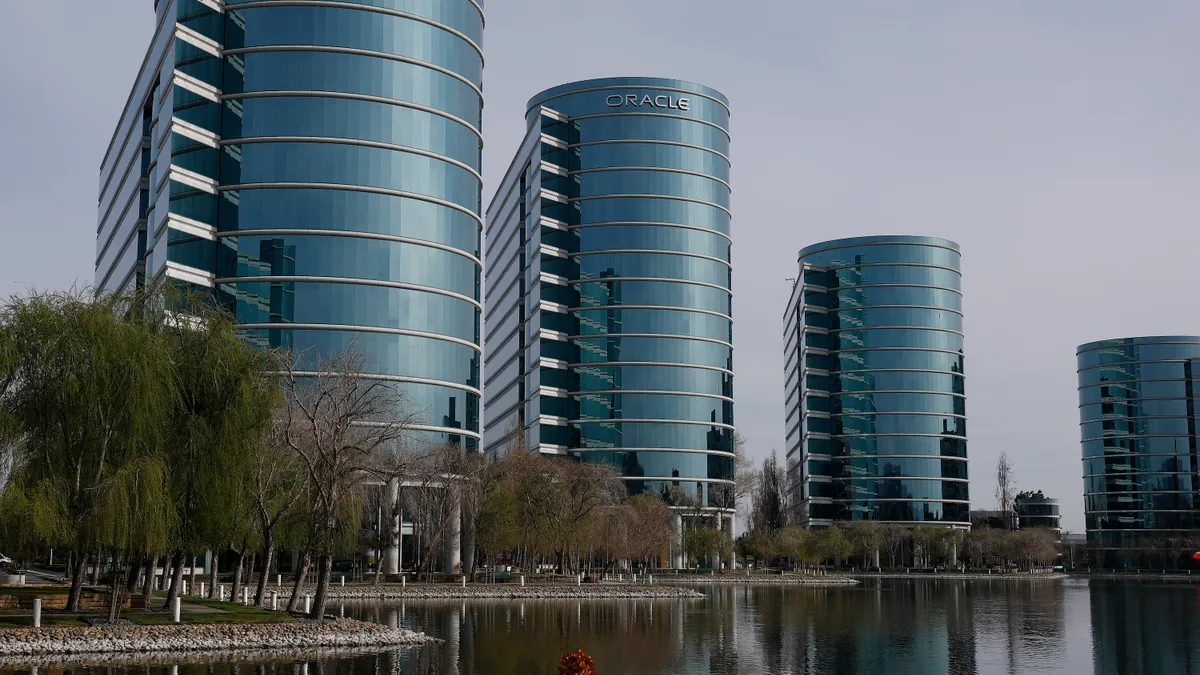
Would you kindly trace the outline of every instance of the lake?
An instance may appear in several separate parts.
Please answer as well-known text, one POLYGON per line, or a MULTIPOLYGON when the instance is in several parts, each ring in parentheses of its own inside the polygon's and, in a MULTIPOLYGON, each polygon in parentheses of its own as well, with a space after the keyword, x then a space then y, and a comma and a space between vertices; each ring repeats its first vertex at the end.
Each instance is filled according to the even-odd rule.
MULTIPOLYGON (((705 588, 706 600, 517 601, 369 602, 332 604, 332 612, 425 631, 446 641, 441 645, 305 662, 284 659, 271 662, 216 663, 169 666, 92 666, 71 671, 115 675, 177 674, 257 675, 530 675, 553 674, 560 655, 581 648, 595 657, 599 675, 900 674, 993 675, 1054 673, 1119 675, 1200 674, 1200 585, 1173 583, 1070 580, 1019 582, 907 580, 874 580, 853 588, 810 589, 798 586, 721 586, 705 588)), ((41 675, 62 670, 54 666, 40 669, 41 675)))

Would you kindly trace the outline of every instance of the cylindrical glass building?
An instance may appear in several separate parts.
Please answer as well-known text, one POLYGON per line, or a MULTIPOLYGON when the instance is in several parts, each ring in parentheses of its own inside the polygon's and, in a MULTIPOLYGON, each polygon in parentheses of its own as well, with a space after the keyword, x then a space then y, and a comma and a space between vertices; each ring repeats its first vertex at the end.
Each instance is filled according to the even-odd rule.
POLYGON ((1079 396, 1087 537, 1090 544, 1111 554, 1125 548, 1120 558, 1131 561, 1130 549, 1144 548, 1171 538, 1200 535, 1200 519, 1196 494, 1200 479, 1197 425, 1197 379, 1200 375, 1200 336, 1167 336, 1114 339, 1084 344, 1077 349, 1079 396))
POLYGON ((332 3, 226 0, 222 13, 194 0, 178 0, 190 31, 176 51, 176 84, 171 171, 193 181, 172 189, 169 263, 173 268, 211 271, 206 280, 233 311, 250 341, 264 346, 289 348, 298 356, 297 371, 312 371, 318 357, 350 348, 363 356, 368 373, 396 382, 422 420, 414 437, 429 443, 451 442, 478 449, 481 287, 482 7, 476 0, 382 0, 332 3))
POLYGON ((547 90, 531 98, 526 116, 530 134, 490 207, 488 217, 488 424, 484 443, 499 448, 504 428, 524 426, 529 448, 616 466, 633 493, 652 492, 671 500, 683 493, 704 508, 731 508, 733 459, 732 321, 728 101, 714 89, 684 81, 653 78, 612 78, 571 83, 547 90), (523 307, 509 285, 520 276, 527 282, 523 307), (519 386, 521 372, 535 373, 519 386))
POLYGON ((871 236, 830 241, 809 246, 799 252, 800 271, 785 320, 787 458, 795 521, 807 526, 824 526, 838 521, 871 520, 910 524, 933 523, 969 527, 969 505, 960 261, 959 246, 948 240, 915 236, 871 236))

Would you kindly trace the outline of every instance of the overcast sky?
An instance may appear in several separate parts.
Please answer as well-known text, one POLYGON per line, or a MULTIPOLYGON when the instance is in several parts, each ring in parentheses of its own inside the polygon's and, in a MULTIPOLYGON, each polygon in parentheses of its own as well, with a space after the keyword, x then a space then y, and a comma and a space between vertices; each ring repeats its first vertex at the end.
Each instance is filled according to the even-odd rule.
MULTIPOLYGON (((1196 262, 1200 246, 1200 89, 1198 83, 1200 3, 1119 0, 970 2, 728 0, 491 0, 485 42, 485 195, 490 195, 522 136, 524 104, 532 93, 566 81, 604 76, 660 76, 698 81, 723 91, 732 101, 736 420, 756 457, 783 446, 781 320, 800 247, 842 236, 907 233, 951 238, 962 245, 973 507, 993 508, 994 466, 1002 450, 1013 458, 1020 489, 1039 489, 1062 499, 1066 528, 1082 531, 1082 486, 1074 352, 1082 342, 1117 336, 1200 333, 1196 262)), ((5 135, 0 164, 0 295, 93 280, 98 166, 153 30, 152 0, 11 3, 0 31, 0 126, 5 135)))

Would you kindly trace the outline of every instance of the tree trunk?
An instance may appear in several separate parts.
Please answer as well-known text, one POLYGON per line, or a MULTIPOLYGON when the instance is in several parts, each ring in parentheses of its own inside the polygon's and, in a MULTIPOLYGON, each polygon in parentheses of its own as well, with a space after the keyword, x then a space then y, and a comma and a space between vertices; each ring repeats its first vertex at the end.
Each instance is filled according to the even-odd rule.
POLYGON ((214 599, 218 597, 217 587, 218 583, 218 570, 219 552, 215 550, 212 555, 211 567, 209 571, 210 581, 208 591, 208 595, 209 599, 214 599))
POLYGON ((66 611, 71 612, 78 611, 79 602, 81 597, 82 589, 87 562, 87 556, 84 554, 78 554, 74 556, 74 568, 70 570, 71 578, 71 584, 66 607, 66 611))
MULTIPOLYGON (((384 562, 384 555, 377 555, 373 581, 373 586, 378 586, 381 581, 382 573, 384 562)), ((378 553, 382 554, 384 550, 380 549, 378 553)))
POLYGON ((148 554, 145 558, 145 564, 146 570, 142 582, 142 600, 144 609, 148 611, 151 609, 154 575, 155 570, 157 566, 157 558, 148 554))
POLYGON ((165 608, 171 608, 176 598, 178 597, 183 574, 183 564, 187 553, 181 549, 175 551, 172 561, 172 570, 170 582, 168 587, 165 608))
POLYGON ((236 603, 240 595, 243 584, 243 572, 245 559, 245 555, 244 551, 234 550, 235 558, 235 566, 232 586, 231 589, 231 601, 236 603))
POLYGON ((158 590, 166 590, 168 583, 167 581, 171 574, 173 555, 171 552, 166 552, 163 557, 163 571, 158 584, 158 590))
POLYGON ((121 607, 123 606, 126 594, 126 585, 125 581, 122 577, 124 567, 119 567, 121 572, 114 571, 112 579, 110 583, 111 591, 109 613, 108 620, 110 625, 115 624, 118 620, 121 607))
POLYGON ((333 557, 328 554, 323 554, 318 558, 317 584, 312 611, 309 616, 323 622, 324 616, 324 612, 327 600, 328 589, 331 576, 333 557))
POLYGON ((295 612, 299 604, 301 590, 303 582, 307 575, 311 564, 311 553, 306 550, 302 555, 299 566, 295 574, 295 579, 292 594, 287 607, 289 613, 295 612))
POLYGON ((262 559, 260 567, 260 574, 255 595, 255 604, 260 606, 264 603, 266 585, 274 554, 273 533, 269 530, 265 533, 263 550, 261 555, 262 559))
POLYGON ((126 580, 126 590, 131 595, 136 588, 139 576, 143 566, 143 558, 130 556, 133 558, 129 565, 128 576, 126 580))
POLYGON ((94 563, 91 570, 89 585, 94 586, 98 585, 99 581, 101 561, 101 551, 96 551, 94 558, 94 563))

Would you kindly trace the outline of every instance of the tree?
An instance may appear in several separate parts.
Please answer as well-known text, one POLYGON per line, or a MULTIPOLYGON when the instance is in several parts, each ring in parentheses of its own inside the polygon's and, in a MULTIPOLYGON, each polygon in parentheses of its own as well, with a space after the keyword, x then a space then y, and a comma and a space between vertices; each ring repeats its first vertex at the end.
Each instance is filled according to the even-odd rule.
POLYGON ((631 498, 627 507, 628 529, 629 542, 625 548, 630 558, 639 560, 649 568, 652 559, 668 551, 674 538, 673 514, 668 506, 656 495, 642 494, 631 498))
POLYGON ((770 534, 786 526, 787 508, 788 504, 786 488, 787 479, 784 467, 779 462, 776 454, 773 450, 771 455, 764 460, 761 470, 757 477, 757 484, 754 494, 751 518, 751 529, 761 529, 770 534))
POLYGON ((853 521, 846 529, 847 537, 857 552, 864 556, 864 567, 878 566, 878 556, 884 544, 886 529, 884 525, 874 521, 853 521))
POLYGON ((367 374, 363 358, 350 351, 326 357, 322 355, 315 357, 315 370, 304 372, 290 367, 284 375, 285 419, 283 426, 285 443, 301 460, 308 477, 309 508, 313 518, 310 545, 318 556, 317 585, 311 616, 323 620, 334 554, 352 545, 354 532, 361 518, 361 488, 364 477, 372 475, 383 455, 396 454, 415 417, 406 410, 406 398, 389 380, 367 374))
POLYGON ((888 553, 889 559, 889 567, 895 567, 897 558, 902 550, 904 545, 911 537, 910 531, 906 528, 897 524, 888 524, 885 529, 883 537, 883 543, 888 553))
POLYGON ((97 535, 114 515, 98 508, 119 470, 145 460, 158 448, 176 400, 169 344, 141 321, 139 298, 74 291, 12 298, 0 311, 3 362, 0 367, 0 405, 14 452, 13 471, 5 489, 19 490, 33 511, 42 515, 30 524, 38 527, 28 536, 39 545, 72 550, 73 556, 67 611, 77 611, 88 554, 104 543, 97 535))
POLYGON ((1015 479, 1014 470, 1006 452, 1002 452, 997 462, 996 469, 996 482, 995 495, 1002 518, 1003 517, 1006 529, 1014 529, 1014 523, 1012 515, 1015 479))
POLYGON ((820 564, 830 560, 836 561, 853 553, 854 549, 852 544, 844 535, 840 527, 828 527, 812 531, 806 543, 806 551, 810 560, 820 564))
POLYGON ((298 457, 287 447, 285 430, 287 415, 280 404, 275 410, 271 429, 262 435, 252 463, 251 486, 256 523, 262 543, 259 567, 260 573, 255 594, 255 605, 261 605, 264 599, 267 580, 271 567, 282 525, 287 518, 292 515, 307 496, 308 481, 304 468, 298 457))

